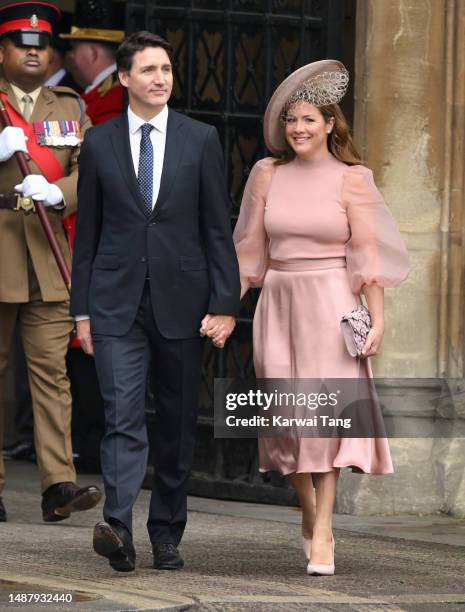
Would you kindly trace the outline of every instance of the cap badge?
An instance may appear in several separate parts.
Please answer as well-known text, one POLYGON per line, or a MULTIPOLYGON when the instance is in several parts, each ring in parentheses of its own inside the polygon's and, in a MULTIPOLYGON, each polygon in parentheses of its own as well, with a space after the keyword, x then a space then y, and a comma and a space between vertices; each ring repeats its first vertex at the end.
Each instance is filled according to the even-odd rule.
POLYGON ((38 26, 38 22, 39 22, 38 18, 36 14, 33 14, 30 19, 30 24, 32 28, 37 28, 38 26))

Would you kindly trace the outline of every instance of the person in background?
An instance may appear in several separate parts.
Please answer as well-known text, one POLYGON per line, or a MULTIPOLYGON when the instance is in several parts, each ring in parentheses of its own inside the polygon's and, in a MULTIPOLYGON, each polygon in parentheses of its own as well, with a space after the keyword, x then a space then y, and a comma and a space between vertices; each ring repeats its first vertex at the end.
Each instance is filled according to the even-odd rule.
MULTIPOLYGON (((33 200, 43 201, 51 225, 65 258, 70 266, 70 253, 63 226, 63 218, 76 210, 77 200, 78 155, 82 136, 90 125, 78 93, 66 87, 43 87, 50 56, 50 37, 61 12, 52 3, 17 2, 0 8, 0 63, 2 75, 0 82, 0 96, 13 124, 0 132, 0 400, 3 400, 3 387, 14 329, 18 326, 25 351, 33 404, 35 444, 42 495, 41 509, 44 522, 56 522, 68 518, 72 513, 94 507, 101 500, 101 493, 97 486, 77 487, 72 455, 71 434, 71 398, 65 363, 65 356, 73 323, 69 313, 69 296, 38 217, 32 209, 33 200), (23 178, 14 155, 18 150, 28 154, 31 174, 23 178)), ((5 484, 4 456, 0 453, 0 496, 5 484)), ((3 404, 0 408, 0 450, 3 444, 3 404)), ((0 516, 7 519, 3 503, 0 516)))
MULTIPOLYGON (((32 401, 27 372, 27 365, 21 340, 17 330, 14 335, 13 348, 13 368, 15 399, 16 404, 15 417, 16 442, 9 446, 4 448, 3 455, 5 460, 21 460, 36 461, 34 438, 32 401)), ((82 89, 73 78, 64 66, 65 54, 69 49, 69 43, 59 38, 57 34, 69 31, 72 14, 62 12, 60 21, 51 40, 51 53, 50 62, 45 77, 45 86, 64 86, 72 88, 79 93, 82 89)))
POLYGON ((86 104, 87 113, 93 125, 98 125, 112 118, 122 111, 124 100, 124 90, 119 82, 116 68, 115 57, 118 44, 124 40, 124 31, 101 28, 84 28, 73 26, 70 33, 60 35, 60 39, 65 39, 70 42, 71 48, 67 55, 70 70, 74 77, 84 88, 82 98, 86 104))

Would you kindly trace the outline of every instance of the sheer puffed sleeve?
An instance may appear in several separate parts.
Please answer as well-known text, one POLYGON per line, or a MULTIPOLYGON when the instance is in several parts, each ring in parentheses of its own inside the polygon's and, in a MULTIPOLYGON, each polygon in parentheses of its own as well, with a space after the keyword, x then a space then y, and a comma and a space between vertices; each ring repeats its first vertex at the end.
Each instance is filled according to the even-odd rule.
POLYGON ((407 276, 409 271, 408 254, 395 222, 374 182, 371 170, 362 166, 358 165, 348 168, 344 175, 342 201, 347 212, 351 235, 346 247, 347 269, 352 290, 358 293, 363 285, 375 283, 385 288, 398 286, 407 276))
POLYGON ((257 162, 252 168, 245 187, 238 220, 236 224, 233 236, 238 259, 241 277, 247 278, 251 286, 261 287, 267 269, 268 257, 268 240, 264 225, 264 217, 266 198, 274 171, 274 158, 266 158, 257 162))

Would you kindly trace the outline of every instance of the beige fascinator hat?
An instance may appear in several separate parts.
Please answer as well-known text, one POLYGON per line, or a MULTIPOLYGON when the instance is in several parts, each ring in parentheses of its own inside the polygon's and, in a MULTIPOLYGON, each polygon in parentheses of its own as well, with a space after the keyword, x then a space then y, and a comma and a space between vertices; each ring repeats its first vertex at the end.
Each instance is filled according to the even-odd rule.
POLYGON ((280 154, 284 152, 286 147, 283 125, 281 118, 286 109, 299 101, 304 101, 316 106, 338 103, 346 93, 349 81, 349 73, 341 62, 334 60, 321 60, 306 65, 296 70, 283 81, 275 91, 268 104, 264 118, 264 138, 268 149, 274 154, 280 154))

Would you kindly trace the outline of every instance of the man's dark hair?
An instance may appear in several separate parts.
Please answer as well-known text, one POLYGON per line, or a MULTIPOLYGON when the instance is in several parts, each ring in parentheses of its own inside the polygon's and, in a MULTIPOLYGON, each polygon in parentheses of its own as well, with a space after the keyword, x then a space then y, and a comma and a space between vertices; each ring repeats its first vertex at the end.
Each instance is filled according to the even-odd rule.
POLYGON ((132 34, 127 38, 123 42, 119 47, 116 56, 116 62, 118 71, 127 72, 131 70, 134 55, 138 52, 143 50, 148 47, 160 47, 165 50, 171 62, 172 61, 173 49, 170 43, 161 37, 148 31, 139 31, 132 34))

